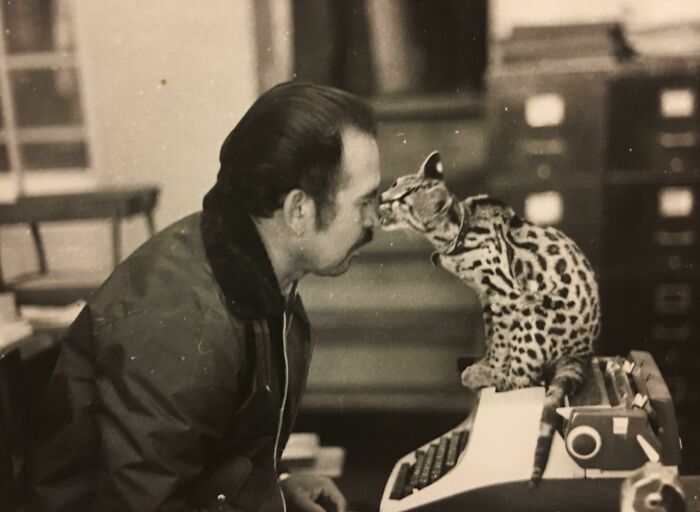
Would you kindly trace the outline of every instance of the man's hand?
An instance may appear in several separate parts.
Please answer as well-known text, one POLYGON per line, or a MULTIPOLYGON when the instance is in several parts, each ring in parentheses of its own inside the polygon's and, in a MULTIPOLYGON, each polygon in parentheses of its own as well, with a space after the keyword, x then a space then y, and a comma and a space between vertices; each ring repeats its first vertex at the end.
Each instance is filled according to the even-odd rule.
POLYGON ((326 477, 310 475, 292 475, 280 482, 286 501, 292 510, 306 512, 347 512, 347 502, 332 480, 326 477))

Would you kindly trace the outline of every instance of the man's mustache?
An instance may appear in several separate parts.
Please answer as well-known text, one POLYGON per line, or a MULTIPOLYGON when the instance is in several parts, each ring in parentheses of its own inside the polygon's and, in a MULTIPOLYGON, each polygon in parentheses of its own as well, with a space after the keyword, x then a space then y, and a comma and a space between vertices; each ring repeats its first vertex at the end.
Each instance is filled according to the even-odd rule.
POLYGON ((362 246, 367 244, 373 240, 373 230, 371 229, 365 229, 363 236, 358 242, 356 246, 358 248, 362 246))

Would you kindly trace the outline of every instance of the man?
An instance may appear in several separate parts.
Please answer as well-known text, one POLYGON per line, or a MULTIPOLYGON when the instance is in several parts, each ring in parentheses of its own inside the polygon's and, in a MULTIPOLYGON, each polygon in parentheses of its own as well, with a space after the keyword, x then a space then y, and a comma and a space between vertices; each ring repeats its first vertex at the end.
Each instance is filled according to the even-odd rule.
POLYGON ((330 479, 280 475, 279 458, 291 430, 305 384, 311 352, 309 325, 295 283, 306 274, 337 275, 346 271, 360 247, 371 240, 377 222, 376 202, 380 176, 375 122, 369 108, 353 95, 330 88, 301 83, 282 83, 259 98, 222 144, 217 182, 204 199, 203 212, 186 217, 149 240, 118 267, 81 313, 63 339, 59 360, 34 423, 29 461, 27 510, 61 511, 240 510, 260 511, 346 509, 346 501, 330 479))

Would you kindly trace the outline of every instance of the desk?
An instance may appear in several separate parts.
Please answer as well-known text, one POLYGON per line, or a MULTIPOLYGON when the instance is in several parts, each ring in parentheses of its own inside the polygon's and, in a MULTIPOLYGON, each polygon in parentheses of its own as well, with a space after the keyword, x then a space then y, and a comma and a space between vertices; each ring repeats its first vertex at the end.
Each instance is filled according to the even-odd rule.
POLYGON ((0 359, 15 349, 21 349, 20 347, 25 344, 31 343, 34 338, 33 336, 31 327, 28 323, 16 321, 17 322, 4 322, 0 323, 0 359))
MULTIPOLYGON (((12 203, 0 204, 0 225, 29 223, 39 263, 39 274, 48 274, 48 268, 45 250, 39 229, 39 223, 71 220, 106 219, 111 220, 112 240, 112 262, 115 267, 121 260, 122 253, 121 236, 121 220, 139 214, 144 215, 151 236, 155 231, 153 212, 157 202, 159 190, 157 186, 146 185, 135 187, 107 187, 92 191, 68 193, 53 195, 37 195, 21 197, 12 203)), ((4 281, 0 267, 0 288, 13 290, 13 286, 7 285, 4 281)))

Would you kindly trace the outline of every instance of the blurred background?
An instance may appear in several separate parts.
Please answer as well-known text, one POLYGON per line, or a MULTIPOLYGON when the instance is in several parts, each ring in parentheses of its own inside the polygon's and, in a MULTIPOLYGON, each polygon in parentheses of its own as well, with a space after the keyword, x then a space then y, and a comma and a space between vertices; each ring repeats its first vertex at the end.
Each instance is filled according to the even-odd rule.
MULTIPOLYGON (((672 389, 684 443, 686 471, 699 471, 700 450, 691 433, 698 432, 700 311, 699 229, 700 154, 698 150, 700 74, 700 3, 695 0, 593 0, 586 2, 495 0, 179 0, 140 2, 133 0, 0 0, 0 278, 5 306, 0 320, 33 340, 22 353, 28 373, 47 371, 61 329, 76 311, 75 301, 89 295, 114 266, 156 230, 200 208, 201 198, 215 180, 219 144, 259 93, 281 81, 296 78, 337 86, 367 97, 377 111, 384 187, 400 174, 415 171, 429 151, 440 150, 450 186, 458 196, 486 192, 503 198, 533 222, 558 226, 572 236, 589 256, 601 280, 604 326, 598 352, 622 355, 632 348, 652 351, 672 389), (9 303, 16 300, 22 307, 18 317, 9 303)), ((308 277, 301 288, 316 334, 316 347, 299 429, 318 433, 323 444, 345 448, 340 486, 354 501, 376 504, 395 459, 454 426, 467 415, 472 397, 459 386, 458 360, 483 354, 481 312, 475 296, 447 273, 430 265, 428 244, 409 233, 380 234, 345 276, 335 279, 308 277)))

